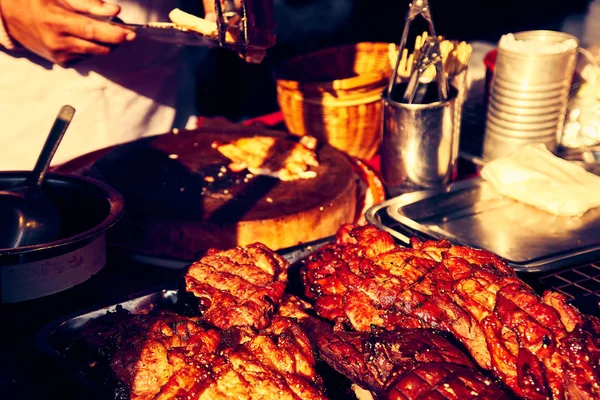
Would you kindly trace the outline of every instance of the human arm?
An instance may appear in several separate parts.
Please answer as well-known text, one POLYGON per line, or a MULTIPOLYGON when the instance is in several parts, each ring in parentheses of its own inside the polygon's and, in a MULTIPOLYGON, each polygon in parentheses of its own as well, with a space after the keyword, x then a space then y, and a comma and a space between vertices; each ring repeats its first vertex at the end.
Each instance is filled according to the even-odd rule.
POLYGON ((117 5, 105 3, 101 0, 0 0, 0 12, 8 35, 15 41, 27 49, 52 62, 63 65, 90 55, 107 54, 113 46, 135 38, 135 33, 124 28, 105 23, 79 14, 86 13, 98 16, 113 16, 119 13, 120 9, 117 5))

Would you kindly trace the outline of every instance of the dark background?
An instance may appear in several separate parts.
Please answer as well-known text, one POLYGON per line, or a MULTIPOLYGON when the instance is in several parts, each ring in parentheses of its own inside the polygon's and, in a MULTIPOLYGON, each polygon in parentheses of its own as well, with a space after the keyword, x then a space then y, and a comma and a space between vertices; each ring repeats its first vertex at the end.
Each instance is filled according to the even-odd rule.
MULTIPOLYGON (((331 46, 364 41, 398 42, 402 33, 409 0, 275 0, 276 17, 279 23, 276 30, 278 41, 261 65, 247 65, 231 52, 219 50, 207 50, 201 56, 193 55, 201 60, 198 66, 198 115, 212 116, 221 115, 235 121, 277 111, 275 85, 272 75, 282 61, 292 56, 331 46)), ((585 13, 590 0, 503 0, 434 0, 429 2, 437 33, 451 39, 488 41, 495 44, 503 34, 532 29, 546 29, 559 30, 564 19, 569 15, 585 13)), ((422 31, 420 16, 409 32, 417 34, 422 31)))

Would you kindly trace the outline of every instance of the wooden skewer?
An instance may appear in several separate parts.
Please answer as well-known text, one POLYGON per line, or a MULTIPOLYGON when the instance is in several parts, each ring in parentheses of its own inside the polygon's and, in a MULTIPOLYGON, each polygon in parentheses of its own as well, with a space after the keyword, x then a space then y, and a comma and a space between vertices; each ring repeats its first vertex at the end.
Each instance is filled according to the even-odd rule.
POLYGON ((412 72, 412 67, 415 55, 414 53, 413 53, 409 55, 407 63, 406 76, 410 76, 412 72))
MULTIPOLYGON (((472 52, 472 46, 465 42, 456 43, 449 40, 444 40, 442 36, 438 36, 440 43, 440 49, 445 71, 447 75, 452 76, 462 71, 468 63, 472 52)), ((398 69, 398 75, 402 78, 408 78, 412 74, 413 64, 414 60, 419 56, 420 51, 428 36, 428 32, 424 31, 423 33, 415 38, 415 44, 413 52, 409 54, 406 48, 402 49, 402 53, 400 63, 398 69)), ((391 65, 394 66, 398 55, 395 44, 390 44, 389 56, 391 65)), ((426 70, 422 77, 427 80, 432 79, 435 75, 435 68, 432 66, 426 70)))
POLYGON ((408 49, 403 49, 402 55, 400 63, 399 69, 401 72, 401 74, 404 74, 407 68, 408 49))

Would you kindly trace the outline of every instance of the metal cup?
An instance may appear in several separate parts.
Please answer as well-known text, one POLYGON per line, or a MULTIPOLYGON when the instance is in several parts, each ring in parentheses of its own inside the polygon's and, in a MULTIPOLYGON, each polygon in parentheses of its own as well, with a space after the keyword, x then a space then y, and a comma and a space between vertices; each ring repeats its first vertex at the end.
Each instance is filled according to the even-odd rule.
POLYGON ((560 32, 539 30, 515 33, 516 40, 533 40, 545 43, 560 43, 570 39, 577 43, 577 47, 564 52, 547 54, 514 52, 500 47, 498 51, 487 116, 483 155, 486 160, 509 154, 521 145, 540 142, 547 144, 554 150, 557 146, 548 138, 552 137, 558 142, 564 122, 566 106, 579 52, 579 42, 575 36, 560 32))
MULTIPOLYGON (((451 85, 447 101, 422 104, 407 104, 396 101, 389 97, 383 96, 383 135, 381 149, 381 170, 384 183, 390 195, 394 196, 401 193, 426 188, 436 188, 448 184, 456 173, 459 144, 462 101, 458 90, 451 85)), ((399 84, 400 92, 406 84, 399 84)))

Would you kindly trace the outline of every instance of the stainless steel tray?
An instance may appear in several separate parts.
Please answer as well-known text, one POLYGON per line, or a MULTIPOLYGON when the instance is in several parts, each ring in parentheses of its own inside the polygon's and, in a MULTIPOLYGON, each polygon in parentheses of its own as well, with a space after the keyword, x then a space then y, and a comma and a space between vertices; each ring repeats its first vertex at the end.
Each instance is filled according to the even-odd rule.
MULTIPOLYGON (((146 255, 113 244, 113 246, 123 252, 125 256, 133 261, 163 268, 179 270, 187 267, 193 262, 184 260, 146 255)), ((333 240, 334 236, 330 236, 287 248, 275 251, 289 262, 293 263, 300 259, 305 257, 325 244, 333 240)))
POLYGON ((119 310, 126 310, 133 314, 147 313, 155 309, 167 310, 176 308, 178 298, 178 290, 174 288, 165 288, 163 289, 152 289, 147 292, 135 295, 130 298, 118 303, 103 307, 90 309, 65 316, 46 325, 37 335, 37 346, 45 355, 59 363, 61 367, 68 369, 73 376, 94 396, 100 399, 109 398, 112 388, 104 383, 105 371, 98 371, 95 362, 88 365, 83 362, 75 362, 69 355, 69 348, 80 333, 85 324, 91 320, 119 310))
MULTIPOLYGON (((119 310, 126 310, 133 314, 147 313, 153 310, 169 310, 180 313, 184 311, 182 305, 178 302, 181 296, 176 286, 149 289, 145 292, 135 294, 124 300, 115 304, 95 307, 70 314, 62 317, 46 325, 37 335, 37 346, 45 355, 54 360, 69 371, 92 395, 99 399, 111 398, 110 391, 114 389, 105 382, 108 371, 102 370, 94 363, 89 364, 80 360, 75 360, 69 354, 69 349, 80 334, 83 327, 91 320, 119 310)), ((332 236, 320 240, 286 249, 278 253, 292 265, 305 258, 313 252, 334 240, 332 236)), ((293 292, 291 276, 288 291, 293 292)))
POLYGON ((366 214, 367 221, 387 231, 400 241, 408 244, 412 235, 436 239, 448 239, 454 243, 488 250, 504 258, 515 270, 523 272, 541 272, 594 261, 600 258, 600 208, 588 211, 582 218, 558 217, 500 195, 483 179, 477 178, 459 182, 441 190, 427 190, 401 195, 369 209, 366 214))

